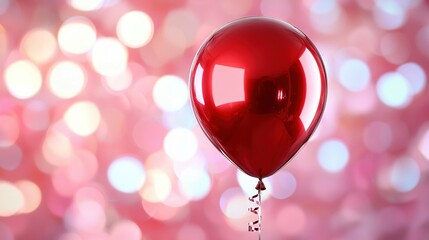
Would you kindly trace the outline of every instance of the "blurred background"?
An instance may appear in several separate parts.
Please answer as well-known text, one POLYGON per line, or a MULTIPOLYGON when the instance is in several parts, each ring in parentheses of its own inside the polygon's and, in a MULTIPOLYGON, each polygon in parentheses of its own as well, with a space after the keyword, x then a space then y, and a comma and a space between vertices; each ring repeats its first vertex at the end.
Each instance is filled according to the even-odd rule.
POLYGON ((152 239, 195 240, 226 239, 257 239, 257 234, 247 232, 247 223, 257 218, 246 210, 254 205, 246 199, 255 193, 256 180, 240 172, 210 144, 197 124, 189 104, 187 84, 188 72, 193 58, 200 45, 214 31, 231 20, 245 16, 269 16, 288 21, 302 30, 317 46, 325 62, 329 80, 328 104, 322 121, 312 138, 292 161, 274 175, 264 180, 268 190, 263 192, 263 239, 387 239, 429 240, 429 108, 427 79, 429 63, 429 4, 423 0, 206 0, 0 0, 0 239, 58 239, 62 240, 107 239, 148 240, 152 239))

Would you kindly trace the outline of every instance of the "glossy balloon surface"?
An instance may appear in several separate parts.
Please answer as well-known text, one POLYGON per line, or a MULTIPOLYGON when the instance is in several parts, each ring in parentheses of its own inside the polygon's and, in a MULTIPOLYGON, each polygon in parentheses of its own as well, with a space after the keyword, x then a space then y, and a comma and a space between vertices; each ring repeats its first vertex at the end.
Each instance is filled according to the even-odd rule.
POLYGON ((198 51, 191 68, 190 77, 190 92, 193 109, 199 123, 206 135, 215 146, 220 151, 238 167, 248 175, 262 179, 273 174, 291 159, 309 138, 320 120, 325 105, 327 93, 327 80, 321 57, 313 44, 303 33, 288 23, 263 17, 253 17, 238 20, 223 27, 210 36, 198 51))

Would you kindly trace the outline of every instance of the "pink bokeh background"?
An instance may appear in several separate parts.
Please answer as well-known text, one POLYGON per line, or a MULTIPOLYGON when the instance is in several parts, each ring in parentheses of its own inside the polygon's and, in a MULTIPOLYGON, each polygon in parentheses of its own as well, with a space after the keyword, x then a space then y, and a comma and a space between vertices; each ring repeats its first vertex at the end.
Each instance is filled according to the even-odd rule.
POLYGON ((49 239, 72 240, 95 239, 177 239, 257 239, 257 234, 247 232, 247 223, 257 219, 246 208, 255 206, 246 199, 255 193, 256 180, 240 172, 211 145, 197 124, 189 103, 187 83, 189 67, 198 48, 211 33, 228 22, 244 16, 268 16, 287 21, 301 29, 317 46, 325 62, 329 84, 328 104, 321 123, 312 138, 292 161, 274 175, 264 180, 262 239, 402 239, 417 240, 429 238, 429 136, 427 70, 429 66, 429 5, 424 0, 240 0, 236 1, 162 0, 1 0, 0 8, 0 239, 49 239))

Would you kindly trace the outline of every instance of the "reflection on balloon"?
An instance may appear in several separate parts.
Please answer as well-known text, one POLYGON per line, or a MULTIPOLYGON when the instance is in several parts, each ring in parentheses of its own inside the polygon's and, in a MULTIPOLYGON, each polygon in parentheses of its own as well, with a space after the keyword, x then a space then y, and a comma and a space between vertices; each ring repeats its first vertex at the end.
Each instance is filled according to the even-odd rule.
POLYGON ((190 80, 191 102, 198 121, 207 136, 217 149, 221 152, 239 168, 247 174, 260 179, 272 175, 291 159, 308 139, 315 129, 321 117, 325 105, 327 82, 323 63, 315 47, 305 35, 290 24, 269 18, 254 17, 237 20, 223 27, 207 39, 198 52, 191 67, 190 80))

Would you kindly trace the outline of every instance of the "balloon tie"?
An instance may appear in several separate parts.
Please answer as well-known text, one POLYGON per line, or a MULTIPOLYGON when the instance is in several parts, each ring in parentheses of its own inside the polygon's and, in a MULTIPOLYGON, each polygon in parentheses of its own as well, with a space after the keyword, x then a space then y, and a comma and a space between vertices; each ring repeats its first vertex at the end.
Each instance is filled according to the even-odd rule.
POLYGON ((249 200, 257 205, 257 207, 252 208, 248 208, 248 211, 254 214, 258 215, 258 220, 254 221, 248 223, 248 231, 251 232, 258 232, 259 238, 257 239, 261 240, 261 228, 262 212, 262 208, 261 191, 265 190, 266 189, 264 184, 260 178, 257 185, 255 188, 258 192, 258 193, 248 198, 249 200))

